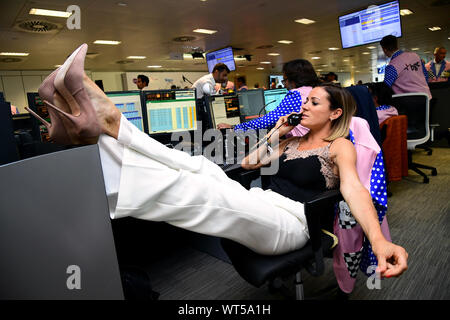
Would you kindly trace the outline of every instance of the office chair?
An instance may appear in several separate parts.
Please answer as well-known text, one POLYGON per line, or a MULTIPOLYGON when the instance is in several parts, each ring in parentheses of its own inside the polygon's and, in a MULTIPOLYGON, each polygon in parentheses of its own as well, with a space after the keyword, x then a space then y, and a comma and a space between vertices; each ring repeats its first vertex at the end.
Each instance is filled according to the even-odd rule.
POLYGON ((306 246, 298 250, 280 255, 261 255, 240 244, 228 239, 221 239, 221 244, 239 275, 251 284, 260 288, 263 284, 268 283, 270 292, 278 290, 286 295, 290 295, 283 283, 283 279, 295 273, 295 285, 296 297, 299 301, 304 299, 303 283, 302 281, 301 270, 305 269, 314 276, 321 276, 324 272, 324 256, 331 257, 332 250, 337 243, 336 237, 332 235, 335 203, 341 200, 342 196, 338 190, 329 190, 306 202, 304 207, 307 220, 310 239, 306 246), (323 229, 328 231, 326 233, 321 230, 323 229))
POLYGON ((14 135, 10 103, 0 101, 0 157, 0 165, 5 164, 19 160, 19 156, 14 135))
POLYGON ((382 146, 386 167, 388 181, 400 181, 404 177, 408 175, 408 163, 407 140, 407 128, 408 118, 404 115, 397 116, 394 116, 387 119, 380 124, 382 142, 382 146))
POLYGON ((412 152, 417 146, 427 142, 430 138, 429 113, 429 98, 427 94, 423 93, 404 93, 394 95, 392 104, 396 107, 400 115, 406 115, 408 118, 407 140, 408 156, 408 168, 419 174, 423 177, 423 183, 429 183, 429 178, 421 169, 431 170, 431 175, 436 177, 437 173, 436 168, 422 164, 414 163, 412 160, 412 152))
MULTIPOLYGON (((320 276, 323 272, 323 257, 333 257, 333 268, 339 285, 338 298, 345 298, 349 297, 343 292, 351 292, 354 286, 358 269, 366 271, 368 266, 373 264, 373 254, 368 247, 361 228, 356 222, 344 221, 340 214, 335 214, 335 204, 343 199, 338 190, 328 191, 305 203, 305 213, 310 233, 310 242, 303 248, 283 255, 271 256, 260 255, 241 245, 229 240, 221 239, 222 246, 239 274, 252 285, 259 287, 265 283, 269 283, 269 290, 277 289, 286 292, 282 279, 290 275, 296 274, 295 286, 297 299, 304 299, 301 270, 305 268, 314 276, 320 276), (334 243, 335 236, 323 233, 322 229, 331 231, 339 240, 338 245, 334 243)), ((380 148, 370 132, 369 124, 363 118, 353 117, 351 125, 350 139, 355 145, 357 157, 360 166, 356 168, 361 181, 365 188, 370 191, 377 211, 383 234, 390 241, 388 226, 385 217, 387 201, 386 197, 378 194, 385 186, 384 181, 377 183, 374 175, 384 173, 382 155, 380 148)))

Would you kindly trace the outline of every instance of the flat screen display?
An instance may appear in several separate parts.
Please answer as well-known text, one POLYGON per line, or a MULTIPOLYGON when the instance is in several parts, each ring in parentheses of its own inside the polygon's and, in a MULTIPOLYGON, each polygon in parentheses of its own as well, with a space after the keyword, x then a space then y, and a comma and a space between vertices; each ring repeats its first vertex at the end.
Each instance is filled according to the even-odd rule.
POLYGON ((191 89, 185 90, 176 90, 148 91, 144 92, 146 107, 148 118, 148 122, 149 134, 171 133, 185 131, 192 131, 197 130, 197 115, 195 94, 195 90, 191 89))
POLYGON ((206 59, 208 67, 209 72, 212 73, 214 66, 218 63, 223 63, 227 65, 230 70, 230 71, 234 71, 236 68, 232 49, 231 47, 227 47, 227 48, 206 53, 206 59))
POLYGON ((398 37, 402 37, 399 3, 397 0, 383 4, 370 6, 366 9, 339 17, 339 23, 342 47, 344 49, 380 41, 384 36, 391 35, 398 37))
POLYGON ((125 91, 123 92, 107 92, 106 94, 110 99, 126 118, 128 120, 136 126, 139 130, 144 131, 144 127, 142 111, 141 95, 139 91, 125 91))

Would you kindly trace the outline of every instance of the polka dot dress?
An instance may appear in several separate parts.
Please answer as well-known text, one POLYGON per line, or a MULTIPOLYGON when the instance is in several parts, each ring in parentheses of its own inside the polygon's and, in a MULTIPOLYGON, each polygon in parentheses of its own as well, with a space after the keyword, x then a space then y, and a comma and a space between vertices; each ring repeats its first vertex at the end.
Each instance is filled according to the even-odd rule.
POLYGON ((278 107, 264 116, 260 118, 247 122, 239 124, 234 126, 234 131, 239 130, 246 131, 250 129, 258 130, 259 129, 268 129, 273 127, 276 123, 280 117, 287 115, 294 112, 300 112, 302 103, 302 97, 298 91, 290 91, 281 102, 278 107))
MULTIPOLYGON (((370 184, 370 191, 375 208, 377 211, 379 222, 381 224, 387 212, 387 190, 386 177, 382 152, 381 150, 377 156, 372 170, 370 184)), ((368 273, 367 271, 370 265, 377 266, 378 264, 377 259, 372 250, 370 243, 365 236, 363 244, 362 256, 360 264, 360 270, 368 276, 369 276, 374 272, 368 273)), ((350 130, 350 139, 354 145, 355 143, 353 134, 350 130)), ((376 268, 370 268, 374 270, 376 268)))

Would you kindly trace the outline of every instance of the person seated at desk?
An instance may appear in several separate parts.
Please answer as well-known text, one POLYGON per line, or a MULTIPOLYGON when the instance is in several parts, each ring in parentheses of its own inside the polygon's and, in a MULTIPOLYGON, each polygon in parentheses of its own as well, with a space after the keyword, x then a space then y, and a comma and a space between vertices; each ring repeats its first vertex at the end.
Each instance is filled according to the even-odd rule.
POLYGON ((376 107, 378 119, 380 124, 390 117, 398 115, 398 111, 395 107, 391 106, 393 92, 392 88, 383 82, 379 82, 375 83, 369 83, 367 86, 372 95, 374 103, 376 107))
POLYGON ((446 61, 445 58, 447 50, 443 47, 439 47, 434 50, 434 59, 428 62, 425 66, 428 72, 428 82, 443 82, 448 81, 450 74, 450 62, 446 61))
POLYGON ((380 45, 385 55, 390 58, 390 62, 386 67, 384 81, 388 86, 392 87, 394 94, 423 92, 427 94, 431 100, 432 97, 427 82, 428 73, 420 58, 416 53, 399 50, 398 47, 397 38, 391 34, 382 38, 380 42, 380 45))
MULTIPOLYGON (((50 109, 51 126, 58 129, 49 130, 54 142, 68 139, 77 145, 98 143, 111 218, 119 218, 129 216, 141 219, 166 222, 175 226, 196 232, 230 239, 236 241, 261 254, 280 254, 301 248, 307 243, 309 237, 303 205, 296 196, 291 199, 273 191, 254 188, 248 190, 226 176, 219 166, 201 156, 192 157, 184 152, 166 147, 138 129, 122 115, 112 102, 84 72, 84 61, 88 45, 82 45, 63 65, 58 72, 66 72, 65 80, 55 85, 65 90, 57 90, 51 81, 45 80, 39 91, 45 95, 46 89, 51 89, 61 95, 65 102, 54 106, 52 97, 43 97, 50 109), (72 95, 73 88, 83 88, 72 95)), ((343 89, 330 86, 314 88, 303 108, 302 124, 310 129, 309 134, 302 138, 294 137, 274 147, 277 152, 267 155, 267 145, 262 145, 242 161, 246 168, 260 167, 281 156, 285 158, 278 173, 279 179, 288 179, 305 197, 339 185, 344 198, 349 204, 353 214, 362 227, 371 244, 379 262, 377 270, 383 277, 400 276, 407 268, 407 253, 405 249, 386 240, 381 231, 376 212, 369 193, 361 184, 355 169, 356 154, 351 142, 345 139, 349 131, 349 124, 356 107, 351 95, 343 89), (300 174, 300 169, 308 174, 300 174), (315 156, 305 158, 306 154, 315 156)), ((286 125, 287 116, 278 119, 276 130, 281 136, 293 128, 286 125)), ((271 140, 276 140, 277 134, 271 140)))
POLYGON ((238 91, 247 91, 248 89, 248 85, 247 87, 245 77, 241 76, 236 79, 237 92, 238 91))
MULTIPOLYGON (((273 127, 280 117, 295 112, 300 112, 302 103, 304 103, 313 87, 319 84, 319 80, 315 71, 312 65, 309 61, 302 59, 297 59, 285 63, 283 67, 283 83, 289 91, 277 108, 260 118, 233 126, 225 123, 219 123, 217 126, 218 129, 224 129, 231 128, 244 131, 251 129, 264 129, 273 127)), ((266 102, 266 106, 272 102, 268 102, 266 102)))

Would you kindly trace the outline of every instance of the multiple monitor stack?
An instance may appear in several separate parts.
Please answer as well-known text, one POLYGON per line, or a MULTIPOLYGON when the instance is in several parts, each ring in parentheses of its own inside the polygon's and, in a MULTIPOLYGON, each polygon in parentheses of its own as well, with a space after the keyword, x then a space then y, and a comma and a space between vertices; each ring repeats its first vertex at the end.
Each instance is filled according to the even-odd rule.
MULTIPOLYGON (((287 89, 264 90, 260 89, 244 91, 231 95, 206 96, 203 100, 196 100, 195 89, 172 90, 132 91, 106 92, 106 94, 127 119, 139 129, 162 143, 170 143, 172 133, 188 132, 192 134, 198 130, 214 128, 221 122, 234 125, 252 120, 262 116, 276 108, 287 93, 287 89), (199 125, 199 121, 203 121, 203 128, 199 125)), ((42 102, 37 93, 27 93, 28 103, 31 109, 45 119, 51 123, 46 106, 42 102)), ((36 140, 43 142, 49 142, 48 132, 45 127, 26 114, 28 120, 36 122, 27 125, 36 132, 36 140)), ((15 122, 20 123, 19 118, 15 122)))

